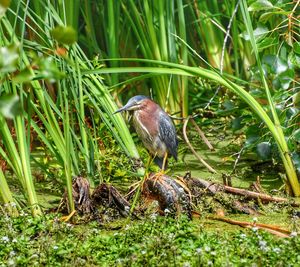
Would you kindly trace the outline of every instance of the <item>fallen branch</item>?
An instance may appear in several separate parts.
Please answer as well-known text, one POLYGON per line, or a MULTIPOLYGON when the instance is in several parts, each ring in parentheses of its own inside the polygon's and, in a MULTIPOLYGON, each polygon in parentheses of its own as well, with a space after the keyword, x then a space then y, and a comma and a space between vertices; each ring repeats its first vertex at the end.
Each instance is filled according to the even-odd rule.
POLYGON ((259 223, 253 222, 249 222, 233 220, 228 218, 217 216, 209 216, 210 219, 221 221, 235 225, 238 225, 245 228, 252 228, 256 227, 256 228, 265 230, 271 233, 281 237, 289 237, 291 233, 289 230, 283 229, 277 226, 273 225, 259 223))
MULTIPOLYGON (((261 193, 256 192, 244 189, 236 188, 229 186, 215 183, 207 181, 202 179, 196 178, 190 178, 187 182, 189 188, 198 187, 204 188, 213 194, 215 194, 218 192, 224 192, 238 195, 243 196, 249 199, 252 199, 259 200, 264 203, 274 202, 281 203, 289 203, 290 201, 289 199, 280 197, 275 197, 267 194, 261 193)), ((293 206, 298 208, 299 204, 294 202, 290 204, 293 206)))

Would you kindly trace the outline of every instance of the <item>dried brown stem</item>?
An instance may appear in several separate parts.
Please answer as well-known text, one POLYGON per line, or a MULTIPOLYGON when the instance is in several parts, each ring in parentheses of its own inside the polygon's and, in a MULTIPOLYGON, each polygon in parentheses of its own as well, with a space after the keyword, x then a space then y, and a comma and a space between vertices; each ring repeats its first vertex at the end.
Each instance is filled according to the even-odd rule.
POLYGON ((210 216, 209 218, 215 220, 217 220, 221 221, 235 225, 238 225, 245 228, 251 228, 256 227, 256 228, 265 230, 271 233, 281 237, 289 237, 290 233, 291 233, 289 230, 283 229, 277 226, 273 225, 259 223, 249 222, 234 220, 228 218, 217 216, 210 216))
POLYGON ((195 156, 209 171, 213 173, 217 173, 217 171, 212 168, 195 150, 191 144, 187 136, 187 132, 186 132, 188 121, 189 123, 190 116, 185 120, 183 128, 183 134, 185 141, 191 150, 192 152, 195 156))
POLYGON ((190 120, 194 126, 200 136, 204 142, 212 152, 213 151, 215 150, 204 134, 203 132, 197 124, 193 118, 190 119, 190 120))

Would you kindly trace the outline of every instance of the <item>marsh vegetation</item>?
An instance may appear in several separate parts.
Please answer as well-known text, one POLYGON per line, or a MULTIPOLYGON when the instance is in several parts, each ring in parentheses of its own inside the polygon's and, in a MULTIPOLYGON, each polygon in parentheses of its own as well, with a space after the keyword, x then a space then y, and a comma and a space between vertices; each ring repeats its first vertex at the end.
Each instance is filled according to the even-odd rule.
POLYGON ((299 233, 300 159, 300 88, 299 84, 300 52, 300 1, 282 0, 189 1, 121 0, 108 1, 0 0, 0 241, 0 265, 114 265, 127 266, 136 265, 247 266, 254 264, 261 266, 295 266, 299 261, 299 233), (176 126, 179 143, 178 160, 170 159, 167 173, 160 174, 151 182, 151 177, 160 172, 131 126, 130 114, 112 114, 134 95, 147 95, 158 103, 170 116, 176 126), (187 182, 186 177, 203 179, 212 185, 222 184, 222 192, 210 190, 211 186, 197 190, 195 185, 187 182), (227 192, 236 189, 245 189, 246 194, 238 196, 227 192), (266 196, 274 199, 268 205, 262 197, 266 196), (259 228, 256 220, 268 226, 259 228), (255 198, 249 198, 249 191, 254 192, 255 198), (242 225, 252 229, 241 231, 242 225), (233 221, 239 221, 238 227, 233 221))

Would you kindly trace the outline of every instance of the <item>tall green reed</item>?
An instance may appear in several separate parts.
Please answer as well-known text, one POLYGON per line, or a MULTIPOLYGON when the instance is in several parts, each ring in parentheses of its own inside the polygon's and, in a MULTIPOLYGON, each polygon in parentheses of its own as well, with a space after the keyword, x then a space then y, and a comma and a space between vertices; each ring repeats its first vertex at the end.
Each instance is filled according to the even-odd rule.
MULTIPOLYGON (((13 145, 12 138, 5 123, 2 124, 2 132, 6 132, 9 146, 5 146, 8 151, 4 151, 6 159, 13 158, 12 171, 17 174, 24 187, 28 188, 29 205, 36 206, 37 202, 36 195, 31 174, 30 161, 29 138, 25 138, 25 122, 36 131, 39 140, 45 144, 54 157, 64 170, 64 178, 68 194, 70 211, 74 210, 74 204, 72 198, 72 176, 87 172, 92 183, 95 173, 93 160, 98 152, 97 143, 90 131, 96 132, 86 126, 86 109, 92 109, 94 113, 101 117, 128 155, 133 158, 140 158, 127 127, 121 115, 111 116, 117 108, 109 92, 103 83, 100 75, 82 76, 81 69, 90 69, 92 65, 85 54, 76 43, 67 48, 55 42, 50 34, 56 25, 66 25, 70 11, 64 4, 57 11, 50 1, 42 10, 36 2, 28 7, 22 0, 18 6, 12 6, 9 12, 16 16, 8 16, 1 19, 2 41, 7 37, 11 39, 11 43, 17 44, 22 40, 23 48, 19 61, 21 67, 29 73, 26 86, 32 90, 32 94, 22 88, 22 83, 15 86, 15 92, 29 105, 25 110, 25 118, 16 119, 15 128, 19 142, 20 152, 13 145), (13 24, 26 30, 27 38, 14 28, 13 24), (33 113, 40 121, 39 125, 27 112, 29 107, 33 113), (63 55, 56 55, 56 48, 67 52, 63 55), (24 16, 18 16, 22 10, 24 16), (33 47, 39 54, 39 56, 33 51, 33 47), (43 126, 43 130, 40 129, 40 122, 43 126), (25 176, 25 182, 20 178, 25 176), (85 166, 81 163, 84 158, 85 166), (60 13, 64 14, 61 20, 60 13), (6 156, 10 151, 14 152, 6 156)), ((8 90, 13 90, 9 76, 6 81, 8 90)), ((69 21, 75 21, 73 16, 69 21)), ((39 212, 34 212, 35 216, 39 212)))

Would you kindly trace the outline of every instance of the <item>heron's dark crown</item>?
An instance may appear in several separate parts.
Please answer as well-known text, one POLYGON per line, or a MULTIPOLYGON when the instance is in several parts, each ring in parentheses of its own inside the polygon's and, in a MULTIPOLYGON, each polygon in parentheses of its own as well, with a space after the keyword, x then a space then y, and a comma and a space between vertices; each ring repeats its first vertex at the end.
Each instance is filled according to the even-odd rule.
POLYGON ((142 95, 137 95, 135 96, 128 100, 130 101, 127 102, 134 102, 132 101, 136 102, 139 102, 145 99, 151 99, 149 97, 142 95))

